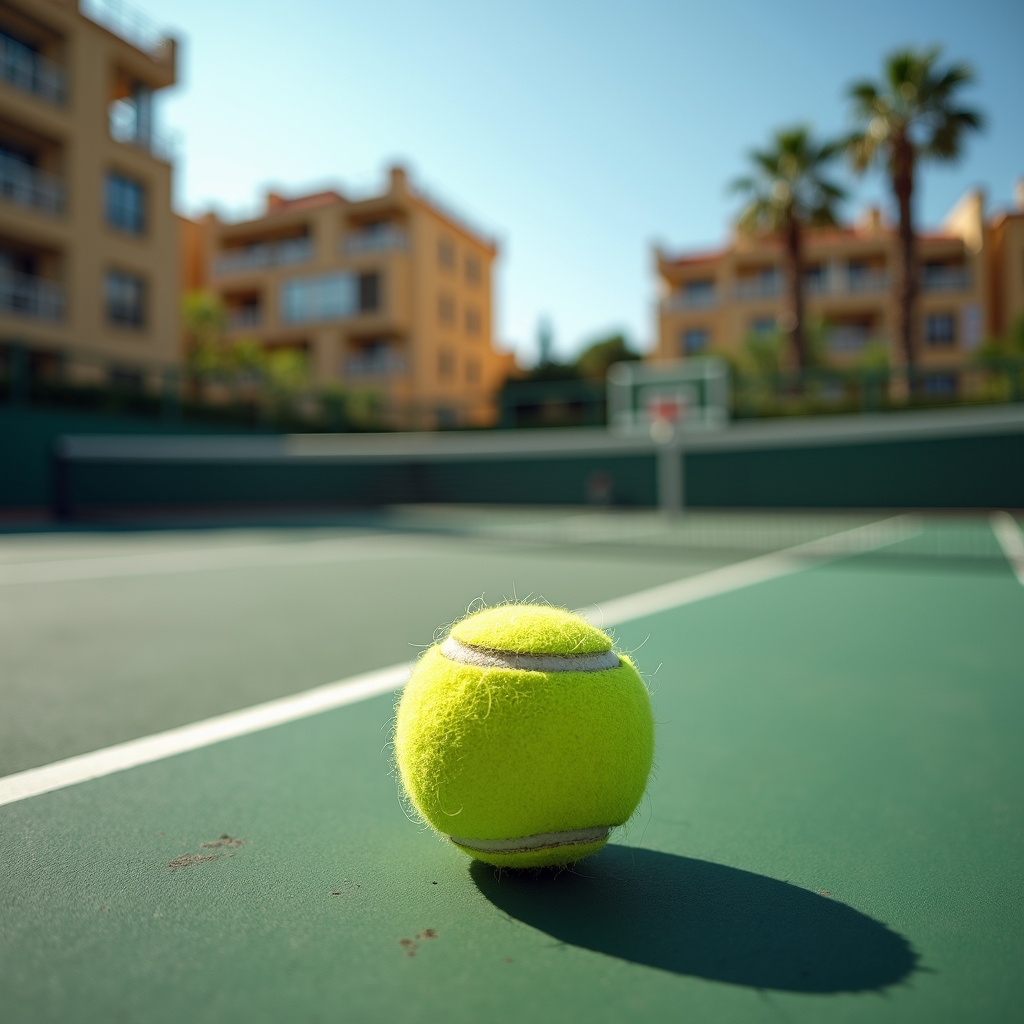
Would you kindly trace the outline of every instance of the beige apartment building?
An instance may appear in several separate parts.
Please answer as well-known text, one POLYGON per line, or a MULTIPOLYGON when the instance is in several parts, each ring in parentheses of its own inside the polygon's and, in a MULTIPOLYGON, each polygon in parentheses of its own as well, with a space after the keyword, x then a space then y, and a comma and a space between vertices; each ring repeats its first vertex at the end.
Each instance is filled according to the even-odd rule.
POLYGON ((161 38, 124 6, 91 0, 0 0, 0 351, 25 353, 35 372, 60 371, 74 378, 139 384, 180 362, 179 298, 176 225, 171 208, 171 166, 168 147, 154 120, 154 93, 176 83, 176 46, 173 39, 161 38))
MULTIPOLYGON (((1014 317, 1024 310, 1024 217, 1020 212, 986 220, 982 194, 971 190, 951 210, 938 231, 919 235, 920 286, 916 348, 926 390, 935 394, 955 394, 976 350, 988 336, 1003 332, 1014 317)), ((657 347, 651 358, 663 360, 690 357, 711 351, 739 354, 748 335, 774 331, 782 308, 784 283, 781 244, 773 238, 752 238, 737 232, 728 246, 714 252, 671 255, 655 250, 660 290, 657 347)), ((885 346, 893 367, 905 361, 897 337, 896 301, 890 279, 897 262, 896 230, 883 222, 878 209, 869 209, 855 225, 806 233, 804 278, 807 316, 825 323, 825 359, 836 367, 856 366, 873 343, 885 346)))
POLYGON ((305 353, 313 384, 375 394, 381 403, 385 419, 394 426, 413 429, 490 425, 496 420, 495 395, 512 366, 512 355, 496 352, 492 332, 492 266, 497 252, 495 244, 412 186, 403 168, 392 167, 386 191, 370 198, 351 200, 333 190, 289 199, 271 192, 262 217, 228 224, 210 213, 197 222, 182 221, 183 275, 191 284, 212 290, 223 299, 228 315, 228 339, 254 338, 267 348, 291 347, 305 353))

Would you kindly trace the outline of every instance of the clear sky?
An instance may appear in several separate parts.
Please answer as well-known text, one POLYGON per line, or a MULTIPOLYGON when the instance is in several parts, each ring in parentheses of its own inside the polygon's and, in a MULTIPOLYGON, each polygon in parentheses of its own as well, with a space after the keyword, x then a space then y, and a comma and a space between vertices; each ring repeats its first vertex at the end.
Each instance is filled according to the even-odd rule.
MULTIPOLYGON (((558 352, 567 355, 600 334, 621 328, 645 348, 654 336, 652 243, 676 250, 710 247, 725 241, 736 206, 725 185, 744 170, 744 154, 776 127, 804 121, 825 135, 847 128, 844 88, 853 78, 877 74, 883 54, 895 46, 941 44, 947 57, 973 63, 980 82, 964 96, 988 114, 988 131, 970 141, 965 161, 925 172, 917 205, 921 224, 935 224, 967 186, 984 186, 992 206, 1010 205, 1014 180, 1024 174, 1024 4, 1019 0, 872 0, 842 3, 807 0, 679 2, 576 0, 418 0, 136 0, 135 5, 183 41, 181 84, 163 100, 163 120, 182 137, 175 198, 181 211, 194 214, 213 206, 229 217, 255 212, 268 186, 290 194, 332 185, 353 194, 382 188, 388 163, 403 161, 422 185, 487 229, 500 242, 496 336, 528 362, 534 357, 537 320, 546 315, 553 324, 558 352)), ((850 211, 885 192, 877 178, 855 183, 850 211)))

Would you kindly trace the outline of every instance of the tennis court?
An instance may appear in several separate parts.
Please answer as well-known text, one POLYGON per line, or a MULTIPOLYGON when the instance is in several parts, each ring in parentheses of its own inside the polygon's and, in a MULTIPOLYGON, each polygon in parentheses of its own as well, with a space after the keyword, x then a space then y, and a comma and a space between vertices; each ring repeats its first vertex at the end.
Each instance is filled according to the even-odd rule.
POLYGON ((695 513, 673 522, 656 514, 548 509, 405 507, 324 521, 227 528, 11 533, 0 536, 0 1002, 7 1021, 475 1021, 673 1019, 712 1021, 1007 1021, 1024 1001, 1021 887, 1024 675, 1024 533, 1011 516, 695 513), (651 686, 657 724, 656 769, 640 812, 601 853, 568 872, 520 876, 480 867, 406 818, 390 771, 389 727, 405 664, 472 603, 516 598, 582 608, 634 655, 651 686))

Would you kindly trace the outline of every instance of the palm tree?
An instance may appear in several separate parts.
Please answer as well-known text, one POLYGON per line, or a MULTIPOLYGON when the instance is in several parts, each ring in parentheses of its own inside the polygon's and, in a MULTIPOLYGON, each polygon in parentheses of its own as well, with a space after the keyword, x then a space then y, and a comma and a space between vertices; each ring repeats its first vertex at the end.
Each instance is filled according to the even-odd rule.
POLYGON ((756 173, 733 181, 731 188, 749 197, 749 203, 740 215, 738 225, 745 233, 780 235, 784 242, 787 307, 779 323, 791 342, 798 367, 803 370, 810 362, 805 329, 802 268, 803 234, 807 227, 834 226, 837 222, 837 205, 846 196, 842 189, 824 177, 825 169, 841 150, 843 142, 817 142, 805 126, 776 131, 767 150, 753 150, 749 155, 756 173))
POLYGON ((912 205, 916 168, 919 160, 955 161, 962 155, 964 134, 983 127, 983 114, 957 105, 957 92, 975 79, 971 67, 962 63, 943 68, 938 65, 941 49, 916 50, 908 48, 892 53, 885 59, 881 84, 864 79, 851 85, 848 93, 861 128, 847 139, 848 154, 856 170, 862 173, 875 162, 884 162, 899 207, 899 269, 895 278, 898 298, 898 331, 908 370, 912 372, 915 364, 914 323, 918 287, 912 205))

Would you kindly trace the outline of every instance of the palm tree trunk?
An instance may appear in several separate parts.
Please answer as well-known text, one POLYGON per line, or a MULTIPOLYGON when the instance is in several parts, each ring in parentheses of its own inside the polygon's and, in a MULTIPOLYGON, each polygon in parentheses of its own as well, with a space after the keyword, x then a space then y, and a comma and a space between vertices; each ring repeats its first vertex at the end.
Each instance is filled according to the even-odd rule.
POLYGON ((782 326, 787 333, 794 352, 798 369, 802 371, 806 369, 808 362, 804 331, 804 307, 802 265, 802 241, 800 223, 793 217, 787 226, 785 243, 787 287, 787 299, 782 326))
POLYGON ((898 244, 899 252, 899 270, 897 275, 898 331, 907 369, 909 390, 914 391, 913 373, 916 363, 916 351, 914 331, 918 285, 916 267, 912 202, 914 182, 914 157, 910 142, 900 139, 893 155, 892 179, 899 210, 898 244))

